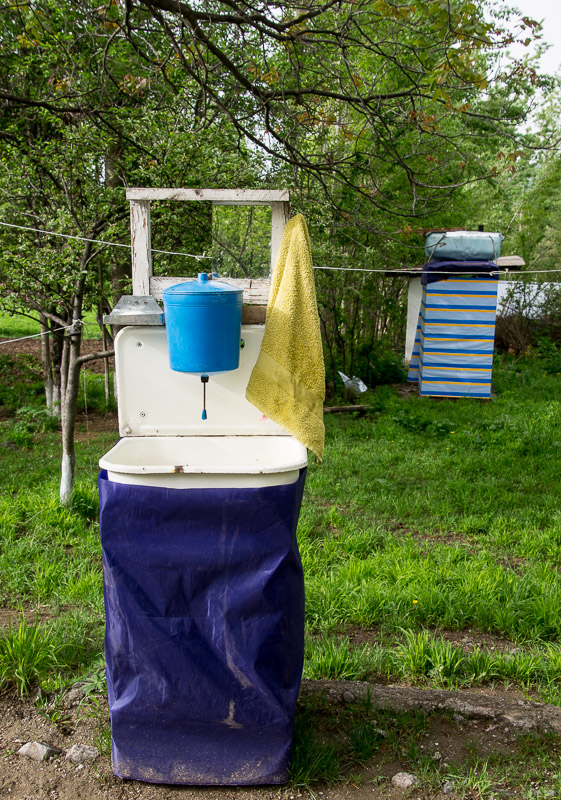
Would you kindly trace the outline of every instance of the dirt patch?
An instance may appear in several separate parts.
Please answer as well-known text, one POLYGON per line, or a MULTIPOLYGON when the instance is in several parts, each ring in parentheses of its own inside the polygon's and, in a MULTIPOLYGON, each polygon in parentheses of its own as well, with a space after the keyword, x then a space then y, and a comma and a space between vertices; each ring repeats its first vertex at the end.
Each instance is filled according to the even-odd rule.
POLYGON ((359 628, 354 626, 350 626, 344 629, 344 633, 348 636, 350 645, 360 647, 366 645, 378 644, 380 640, 380 630, 377 626, 370 628, 359 628))
MULTIPOLYGON (((415 740, 408 738, 406 730, 398 741, 382 745, 373 758, 361 768, 354 770, 348 782, 331 787, 316 785, 312 797, 333 800, 397 800, 404 797, 438 800, 442 797, 454 800, 462 796, 460 790, 441 793, 446 776, 475 751, 478 758, 513 756, 520 730, 527 730, 531 721, 544 730, 561 724, 561 709, 528 702, 510 694, 497 692, 492 696, 467 692, 427 692, 419 689, 385 687, 342 681, 304 681, 302 693, 304 698, 312 694, 327 694, 332 714, 369 690, 375 708, 391 708, 384 720, 388 733, 395 720, 391 713, 422 708, 430 714, 427 724, 415 740), (411 750, 413 740, 418 760, 436 765, 438 787, 420 784, 413 794, 396 789, 391 784, 391 777, 401 771, 412 771, 411 750)), ((122 780, 113 775, 106 742, 108 712, 105 698, 98 698, 95 704, 72 707, 61 715, 41 713, 31 700, 4 696, 0 701, 0 797, 25 800, 170 800, 177 797, 183 800, 297 800, 309 793, 296 787, 175 787, 122 780), (63 754, 43 764, 17 755, 17 750, 27 741, 42 741, 62 748, 63 754), (65 759, 65 753, 75 744, 95 745, 103 750, 94 762, 79 766, 65 759)))
POLYGON ((51 614, 44 608, 38 607, 25 609, 0 608, 0 628, 6 629, 11 626, 12 629, 17 629, 20 623, 22 615, 27 625, 32 625, 38 623, 45 623, 51 618, 51 614))
POLYGON ((388 530, 393 534, 399 537, 405 537, 410 536, 414 537, 420 535, 418 531, 402 523, 398 522, 389 522, 388 525, 388 530))
POLYGON ((473 548, 473 542, 467 537, 453 531, 432 533, 423 532, 399 522, 393 522, 388 524, 388 530, 398 537, 410 537, 424 542, 451 545, 455 544, 464 547, 469 548, 473 548))
POLYGON ((119 434, 118 415, 114 413, 99 414, 93 413, 82 413, 77 415, 76 426, 76 441, 86 441, 93 434, 113 432, 118 439, 119 434))
POLYGON ((405 383, 401 384, 397 384, 396 387, 398 394, 402 397, 410 396, 411 395, 415 395, 418 393, 418 389, 417 384, 411 383, 405 383))
POLYGON ((445 630, 433 629, 432 633, 437 636, 442 636, 445 640, 463 648, 466 652, 471 653, 476 649, 493 651, 501 653, 510 653, 514 654, 520 650, 516 643, 510 640, 489 634, 478 630, 468 629, 461 632, 445 630))
POLYGON ((326 696, 331 705, 343 704, 367 699, 372 708, 390 709, 395 712, 406 711, 423 711, 429 713, 449 713, 478 723, 485 722, 489 725, 503 725, 513 730, 561 734, 561 707, 527 700, 523 694, 504 692, 497 688, 493 692, 453 691, 434 689, 424 689, 408 686, 387 686, 359 681, 329 680, 306 680, 302 682, 301 697, 320 692, 326 696))
MULTIPOLYGON (((472 653, 475 649, 493 651, 500 653, 517 653, 521 649, 511 640, 497 636, 475 629, 470 628, 460 631, 454 631, 435 628, 429 628, 430 633, 436 637, 441 637, 446 641, 464 649, 468 653, 472 653)), ((382 635, 379 627, 365 628, 353 626, 348 626, 341 631, 349 638, 349 643, 354 646, 375 645, 388 640, 388 634, 382 635)))
MULTIPOLYGON (((25 339, 18 341, 6 338, 0 339, 1 349, 1 353, 7 355, 15 355, 24 354, 32 356, 36 361, 40 363, 41 355, 41 345, 39 337, 32 339, 25 339)), ((105 350, 101 339, 83 339, 81 345, 81 354, 84 355, 105 350)), ((104 359, 99 359, 87 363, 86 368, 93 372, 100 373, 104 373, 104 359)), ((114 358, 109 358, 109 370, 114 371, 114 358)))
MULTIPOLYGON (((175 797, 184 800, 277 800, 303 797, 302 793, 296 789, 277 787, 238 788, 234 787, 178 787, 143 783, 119 779, 112 773, 110 755, 105 751, 93 762, 79 766, 65 759, 65 753, 75 744, 100 745, 100 726, 105 725, 108 717, 106 701, 102 699, 96 707, 71 709, 67 714, 73 718, 73 724, 63 726, 40 714, 32 701, 5 697, 0 699, 0 797, 21 800, 170 800, 175 797), (38 763, 17 754, 17 750, 27 741, 40 741, 62 748, 63 754, 43 763, 38 763)), ((377 800, 370 789, 368 797, 377 800)))
MULTIPOLYGON (((114 433, 117 439, 119 436, 119 426, 117 413, 113 412, 104 413, 90 412, 86 413, 82 412, 77 414, 76 421, 75 436, 76 442, 86 441, 93 435, 105 433, 114 433)), ((17 445, 9 443, 2 445, 13 449, 17 449, 17 445)), ((39 441, 42 434, 37 434, 39 441)))
POLYGON ((514 572, 518 575, 523 575, 523 569, 528 563, 527 559, 523 557, 508 555, 510 556, 503 556, 498 559, 498 563, 505 569, 510 570, 514 572))

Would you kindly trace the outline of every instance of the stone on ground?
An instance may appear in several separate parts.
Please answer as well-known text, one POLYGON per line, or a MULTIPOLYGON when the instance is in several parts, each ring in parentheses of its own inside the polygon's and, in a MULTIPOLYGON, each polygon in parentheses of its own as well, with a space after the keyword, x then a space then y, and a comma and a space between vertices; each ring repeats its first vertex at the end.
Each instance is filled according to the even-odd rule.
POLYGON ((83 687, 83 683, 77 683, 67 692, 63 700, 63 707, 66 709, 70 709, 78 705, 84 698, 86 694, 85 690, 83 687))
POLYGON ((74 764, 82 764, 86 761, 95 761, 99 754, 99 750, 91 744, 73 744, 66 754, 66 760, 70 761, 74 764))
POLYGON ((44 762, 62 753, 62 749, 46 743, 34 741, 35 742, 28 742, 21 747, 17 752, 18 755, 27 757, 38 762, 44 762))
POLYGON ((71 761, 72 763, 81 764, 87 761, 93 761, 99 756, 99 752, 96 747, 89 745, 82 745, 76 744, 69 749, 66 755, 66 759, 71 761))
POLYGON ((409 773, 403 772, 399 772, 392 777, 391 782, 394 787, 401 789, 407 789, 417 784, 417 777, 409 773))

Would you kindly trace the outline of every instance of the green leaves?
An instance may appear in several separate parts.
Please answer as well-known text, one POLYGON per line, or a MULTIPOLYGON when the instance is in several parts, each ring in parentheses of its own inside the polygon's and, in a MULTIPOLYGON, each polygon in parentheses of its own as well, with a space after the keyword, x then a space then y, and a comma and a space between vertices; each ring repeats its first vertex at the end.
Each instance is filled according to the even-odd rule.
POLYGON ((37 624, 28 625, 22 614, 17 630, 9 624, 8 630, 0 636, 0 688, 7 685, 15 685, 19 695, 25 694, 42 678, 47 677, 52 670, 64 666, 58 661, 57 648, 50 638, 49 633, 37 624))

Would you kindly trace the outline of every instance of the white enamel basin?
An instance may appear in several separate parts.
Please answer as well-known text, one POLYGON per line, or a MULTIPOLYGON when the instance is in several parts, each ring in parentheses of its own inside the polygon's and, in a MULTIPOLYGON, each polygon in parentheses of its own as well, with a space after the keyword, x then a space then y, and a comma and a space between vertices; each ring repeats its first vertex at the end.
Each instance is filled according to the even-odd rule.
POLYGON ((127 437, 122 439, 99 460, 100 468, 107 470, 109 480, 120 483, 175 488, 226 488, 267 486, 288 484, 296 481, 301 468, 307 465, 307 449, 292 437, 285 435, 250 436, 173 436, 167 437, 151 436, 127 437))

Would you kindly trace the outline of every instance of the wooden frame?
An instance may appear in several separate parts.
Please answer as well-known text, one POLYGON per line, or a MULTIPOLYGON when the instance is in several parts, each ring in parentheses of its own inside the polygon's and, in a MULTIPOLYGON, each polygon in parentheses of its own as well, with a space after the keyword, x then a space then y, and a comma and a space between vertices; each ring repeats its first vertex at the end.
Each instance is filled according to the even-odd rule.
MULTIPOLYGON (((153 277, 152 261, 150 205, 151 200, 196 201, 209 201, 214 205, 236 205, 259 206, 270 205, 272 209, 271 228, 271 272, 275 266, 285 226, 289 218, 290 211, 289 190, 252 190, 169 188, 131 188, 126 191, 126 197, 130 204, 132 259, 132 294, 136 296, 146 296, 151 295, 160 301, 164 287, 180 282, 182 278, 153 277)), ((268 279, 228 279, 229 283, 240 286, 244 291, 243 302, 247 305, 266 305, 270 289, 270 278, 268 279)))

